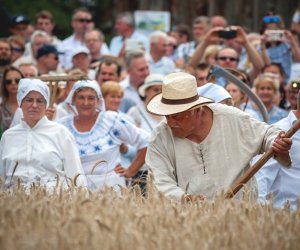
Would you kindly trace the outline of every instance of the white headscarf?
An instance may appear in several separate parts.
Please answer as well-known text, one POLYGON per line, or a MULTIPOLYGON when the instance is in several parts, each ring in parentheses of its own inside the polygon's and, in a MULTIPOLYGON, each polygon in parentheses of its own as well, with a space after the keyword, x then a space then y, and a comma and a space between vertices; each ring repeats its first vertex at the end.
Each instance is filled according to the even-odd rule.
POLYGON ((210 83, 208 83, 204 85, 197 88, 197 91, 200 96, 203 96, 209 98, 213 100, 217 103, 224 101, 226 99, 232 99, 231 95, 222 87, 216 84, 210 83))
POLYGON ((77 112, 75 107, 73 104, 73 100, 74 94, 78 89, 83 88, 90 88, 94 90, 95 90, 96 93, 99 100, 98 112, 99 111, 105 111, 105 105, 104 101, 103 96, 98 83, 94 80, 79 80, 74 84, 65 101, 68 105, 69 105, 77 112))
POLYGON ((49 105, 50 92, 48 87, 45 82, 44 82, 39 79, 34 79, 24 78, 20 80, 18 87, 17 97, 17 101, 19 106, 20 107, 23 100, 27 95, 28 93, 32 91, 36 91, 40 93, 44 98, 46 102, 46 109, 49 105))

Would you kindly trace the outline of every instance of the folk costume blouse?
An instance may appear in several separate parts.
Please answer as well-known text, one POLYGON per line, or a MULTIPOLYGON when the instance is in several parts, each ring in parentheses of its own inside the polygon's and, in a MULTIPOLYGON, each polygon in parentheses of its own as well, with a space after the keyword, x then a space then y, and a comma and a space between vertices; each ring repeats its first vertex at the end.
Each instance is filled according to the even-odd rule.
POLYGON ((74 125, 74 116, 70 116, 66 117, 60 121, 74 135, 79 152, 84 171, 87 177, 88 187, 93 190, 107 186, 117 187, 118 185, 125 186, 125 178, 114 172, 115 167, 120 163, 120 145, 124 143, 132 145, 138 149, 142 149, 148 145, 148 133, 138 128, 127 120, 122 114, 111 111, 107 111, 105 112, 100 112, 94 125, 90 131, 86 132, 79 132, 74 125))

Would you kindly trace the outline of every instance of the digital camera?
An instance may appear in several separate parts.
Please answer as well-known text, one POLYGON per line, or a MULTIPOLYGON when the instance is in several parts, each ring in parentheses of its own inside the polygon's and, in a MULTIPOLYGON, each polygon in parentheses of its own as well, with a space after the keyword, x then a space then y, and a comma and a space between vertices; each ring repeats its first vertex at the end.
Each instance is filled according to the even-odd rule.
POLYGON ((266 39, 268 42, 277 41, 282 41, 284 38, 284 31, 282 30, 266 30, 265 35, 266 35, 266 39))
POLYGON ((232 39, 236 37, 237 33, 238 32, 234 29, 231 28, 233 27, 228 27, 220 31, 219 32, 219 37, 221 38, 228 39, 232 39))

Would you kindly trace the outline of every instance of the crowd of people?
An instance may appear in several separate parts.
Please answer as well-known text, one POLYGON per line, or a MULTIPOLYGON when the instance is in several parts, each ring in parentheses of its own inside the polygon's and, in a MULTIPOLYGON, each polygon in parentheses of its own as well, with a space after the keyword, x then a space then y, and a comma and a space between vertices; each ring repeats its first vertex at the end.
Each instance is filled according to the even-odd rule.
POLYGON ((251 32, 243 27, 229 24, 224 16, 199 16, 195 18, 191 27, 185 24, 177 24, 168 32, 157 30, 146 36, 135 29, 133 16, 131 12, 118 13, 115 22, 116 36, 107 44, 103 32, 95 27, 91 12, 85 8, 74 9, 71 19, 72 35, 61 40, 53 34, 55 23, 52 13, 46 10, 37 13, 33 25, 25 15, 12 16, 10 27, 11 36, 0 39, 0 81, 1 85, 0 126, 2 136, 0 146, 0 171, 5 189, 12 189, 20 180, 28 189, 33 182, 51 189, 60 184, 65 188, 70 187, 69 182, 93 191, 106 187, 112 187, 117 191, 127 186, 139 184, 145 196, 148 171, 152 171, 156 188, 167 196, 188 199, 198 199, 213 198, 219 191, 228 189, 249 166, 256 156, 270 149, 274 151, 275 157, 267 163, 249 183, 248 187, 254 192, 258 191, 259 202, 265 202, 273 196, 276 205, 281 208, 288 200, 296 209, 296 202, 300 194, 299 131, 294 139, 286 138, 284 133, 300 116, 300 34, 299 9, 295 12, 290 29, 286 28, 280 14, 268 12, 261 20, 259 33, 251 32), (88 80, 67 81, 60 85, 58 95, 50 97, 49 86, 39 76, 82 75, 88 80), (268 122, 266 123, 261 109, 255 100, 232 81, 214 74, 210 70, 215 64, 230 73, 257 97, 265 107, 268 122), (55 101, 49 106, 50 98, 55 101))

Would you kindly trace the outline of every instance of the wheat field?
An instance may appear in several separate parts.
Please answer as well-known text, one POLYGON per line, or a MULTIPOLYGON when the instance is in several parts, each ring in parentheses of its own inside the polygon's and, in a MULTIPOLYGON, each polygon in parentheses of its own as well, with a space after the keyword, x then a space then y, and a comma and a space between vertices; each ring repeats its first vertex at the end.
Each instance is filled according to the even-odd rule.
POLYGON ((243 200, 224 200, 221 195, 213 200, 187 202, 168 199, 157 193, 150 185, 147 197, 143 197, 138 188, 124 189, 119 193, 109 189, 92 193, 88 191, 74 187, 64 191, 60 191, 50 194, 41 187, 33 186, 29 196, 22 188, 18 188, 11 192, 0 192, 0 249, 5 250, 20 249, 24 250, 35 249, 49 250, 56 249, 149 249, 234 249, 238 250, 247 249, 300 249, 300 209, 294 213, 290 212, 288 206, 283 209, 275 209, 270 205, 261 205, 254 202, 245 194, 243 200))

